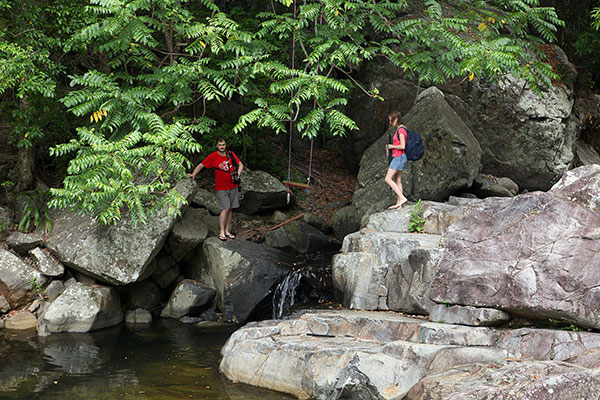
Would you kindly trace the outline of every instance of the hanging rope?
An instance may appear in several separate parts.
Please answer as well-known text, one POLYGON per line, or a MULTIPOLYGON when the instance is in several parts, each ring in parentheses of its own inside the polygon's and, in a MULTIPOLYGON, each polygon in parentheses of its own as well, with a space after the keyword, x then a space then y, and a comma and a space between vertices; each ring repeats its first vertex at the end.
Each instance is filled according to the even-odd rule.
MULTIPOLYGON (((290 182, 291 178, 292 141, 293 127, 293 112, 291 112, 290 115, 289 133, 288 156, 288 172, 287 181, 290 182)), ((291 69, 294 70, 295 68, 295 48, 296 36, 295 27, 293 27, 292 52, 291 69)), ((286 184, 287 192, 287 204, 291 203, 290 202, 290 186, 286 184)), ((295 0, 294 0, 293 19, 296 20, 297 5, 295 0)), ((294 90, 292 89, 291 96, 292 100, 294 96, 294 90)), ((295 74, 292 74, 292 78, 294 78, 295 74)))

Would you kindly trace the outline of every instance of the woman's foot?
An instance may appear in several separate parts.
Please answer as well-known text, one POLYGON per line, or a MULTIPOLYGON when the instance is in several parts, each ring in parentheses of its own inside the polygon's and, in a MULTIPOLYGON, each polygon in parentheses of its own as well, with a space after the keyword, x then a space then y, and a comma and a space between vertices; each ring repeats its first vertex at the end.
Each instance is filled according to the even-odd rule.
POLYGON ((226 241, 227 239, 227 237, 223 234, 219 234, 218 237, 218 239, 222 241, 226 241))
POLYGON ((226 237, 230 239, 235 239, 235 236, 232 234, 228 232, 228 233, 225 234, 226 237))

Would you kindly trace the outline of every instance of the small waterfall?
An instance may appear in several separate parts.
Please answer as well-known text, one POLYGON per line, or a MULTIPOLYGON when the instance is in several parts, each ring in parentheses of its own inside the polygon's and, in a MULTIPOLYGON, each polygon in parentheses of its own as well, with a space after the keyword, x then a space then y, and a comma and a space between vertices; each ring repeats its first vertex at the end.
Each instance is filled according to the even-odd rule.
POLYGON ((284 280, 279 283, 273 294, 272 301, 273 319, 278 319, 282 317, 283 313, 294 305, 296 292, 302 278, 302 272, 298 269, 294 269, 286 276, 284 280))

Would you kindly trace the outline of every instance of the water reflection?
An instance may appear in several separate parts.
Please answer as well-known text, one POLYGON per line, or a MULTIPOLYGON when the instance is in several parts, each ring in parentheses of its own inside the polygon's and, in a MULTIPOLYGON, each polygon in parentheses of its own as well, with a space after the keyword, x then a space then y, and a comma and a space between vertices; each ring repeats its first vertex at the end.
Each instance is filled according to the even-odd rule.
POLYGON ((220 350, 224 342, 236 327, 231 325, 207 328, 200 328, 166 319, 159 319, 149 328, 141 329, 137 326, 121 326, 90 333, 75 333, 55 334, 42 338, 34 336, 0 336, 0 399, 75 399, 79 400, 96 399, 118 399, 125 398, 155 400, 184 399, 242 400, 246 399, 281 400, 294 398, 285 395, 227 381, 219 372, 220 350))

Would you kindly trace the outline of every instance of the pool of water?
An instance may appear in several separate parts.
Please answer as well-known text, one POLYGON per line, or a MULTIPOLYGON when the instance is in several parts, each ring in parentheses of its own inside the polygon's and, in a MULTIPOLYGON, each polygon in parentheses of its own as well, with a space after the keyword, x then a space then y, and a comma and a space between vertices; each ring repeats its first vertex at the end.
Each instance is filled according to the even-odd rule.
POLYGON ((291 400, 295 397, 242 384, 234 384, 219 373, 220 349, 226 340, 236 327, 229 325, 206 327, 199 327, 165 319, 161 319, 146 328, 123 325, 90 333, 68 334, 54 334, 44 338, 38 337, 33 333, 16 333, 12 331, 0 331, 0 399, 61 399, 76 400, 99 399, 146 399, 150 400, 191 399, 232 399, 291 400))

